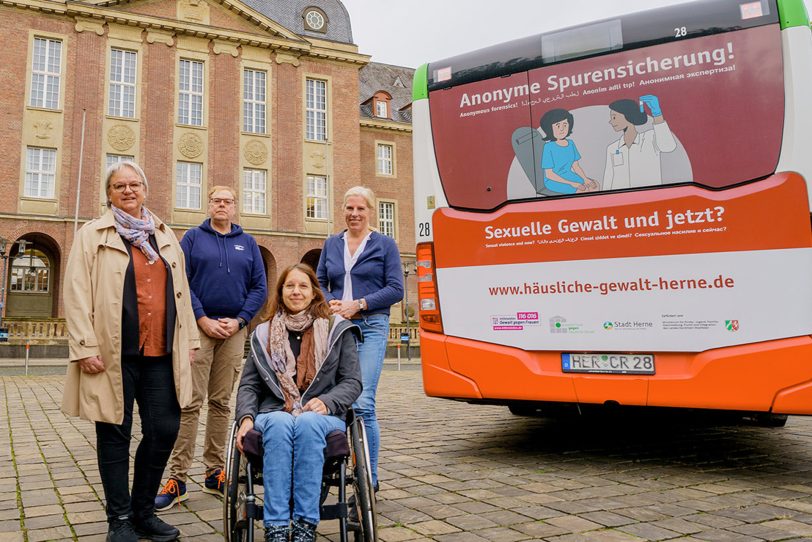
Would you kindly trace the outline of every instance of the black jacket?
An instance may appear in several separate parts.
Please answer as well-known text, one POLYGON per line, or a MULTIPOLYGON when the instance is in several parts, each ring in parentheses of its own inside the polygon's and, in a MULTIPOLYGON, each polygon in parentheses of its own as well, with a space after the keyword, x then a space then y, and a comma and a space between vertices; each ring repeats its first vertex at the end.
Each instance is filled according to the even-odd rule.
MULTIPOLYGON (((344 419, 346 412, 361 393, 362 388, 356 341, 361 339, 360 328, 348 321, 343 319, 336 321, 332 319, 328 338, 328 349, 325 361, 302 396, 301 403, 306 404, 310 399, 317 397, 325 404, 331 414, 344 419)), ((269 322, 265 322, 256 328, 250 339, 251 346, 238 389, 235 413, 235 417, 238 422, 246 417, 255 418, 258 413, 280 411, 284 410, 284 397, 276 376, 270 365, 270 359, 267 350, 269 322)))

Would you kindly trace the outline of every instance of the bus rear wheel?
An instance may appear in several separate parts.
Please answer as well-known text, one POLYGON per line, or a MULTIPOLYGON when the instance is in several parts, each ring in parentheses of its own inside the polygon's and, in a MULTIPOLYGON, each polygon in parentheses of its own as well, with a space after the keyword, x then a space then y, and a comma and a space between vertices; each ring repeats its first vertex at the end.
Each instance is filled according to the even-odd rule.
POLYGON ((508 405, 509 411, 513 414, 517 416, 540 416, 541 414, 539 408, 535 405, 531 403, 512 403, 508 405))
POLYGON ((768 413, 759 413, 754 418, 756 424, 762 427, 784 427, 786 424, 788 419, 788 415, 768 413))

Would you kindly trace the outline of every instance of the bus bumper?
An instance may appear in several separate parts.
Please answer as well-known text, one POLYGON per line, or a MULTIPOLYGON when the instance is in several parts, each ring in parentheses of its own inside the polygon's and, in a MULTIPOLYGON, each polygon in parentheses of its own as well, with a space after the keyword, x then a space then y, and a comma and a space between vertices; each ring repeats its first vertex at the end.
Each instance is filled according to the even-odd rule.
POLYGON ((791 414, 812 414, 812 339, 808 336, 716 349, 698 353, 655 353, 655 375, 579 374, 563 373, 560 352, 529 351, 421 331, 421 346, 424 388, 428 396, 494 402, 531 401, 593 404, 616 403, 621 405, 729 410, 791 414))

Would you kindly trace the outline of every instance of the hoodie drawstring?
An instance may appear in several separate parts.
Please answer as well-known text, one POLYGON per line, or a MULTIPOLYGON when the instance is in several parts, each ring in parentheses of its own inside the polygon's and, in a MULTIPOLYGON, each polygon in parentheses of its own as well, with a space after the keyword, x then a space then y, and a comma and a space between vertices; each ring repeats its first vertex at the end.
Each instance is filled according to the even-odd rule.
POLYGON ((228 258, 228 252, 226 244, 226 236, 217 233, 216 235, 218 239, 218 251, 220 256, 219 267, 222 268, 223 266, 223 259, 225 256, 225 260, 227 271, 230 275, 230 266, 228 258), (220 244, 219 240, 222 239, 222 252, 220 252, 220 244))
POLYGON ((230 266, 229 262, 228 253, 226 242, 227 239, 225 235, 223 238, 223 251, 224 249, 226 263, 227 273, 230 274, 230 266))

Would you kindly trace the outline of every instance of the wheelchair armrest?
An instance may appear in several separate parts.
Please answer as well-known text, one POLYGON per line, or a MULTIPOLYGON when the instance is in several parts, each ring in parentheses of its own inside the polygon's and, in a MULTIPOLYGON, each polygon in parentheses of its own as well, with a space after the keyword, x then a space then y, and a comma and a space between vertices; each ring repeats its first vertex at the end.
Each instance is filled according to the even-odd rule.
POLYGON ((350 451, 346 432, 337 430, 328 434, 326 438, 325 457, 326 459, 350 456, 350 451))
POLYGON ((246 457, 258 472, 262 472, 263 456, 263 446, 262 435, 259 431, 252 429, 246 433, 243 442, 243 449, 246 457))

